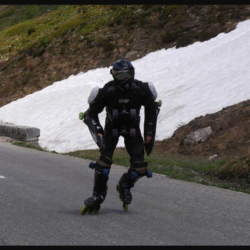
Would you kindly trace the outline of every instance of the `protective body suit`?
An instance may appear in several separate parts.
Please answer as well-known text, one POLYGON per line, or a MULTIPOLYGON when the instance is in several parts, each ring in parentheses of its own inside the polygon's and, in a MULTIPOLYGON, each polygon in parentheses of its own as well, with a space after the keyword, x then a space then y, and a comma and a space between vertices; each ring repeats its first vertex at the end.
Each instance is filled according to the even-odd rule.
MULTIPOLYGON (((125 172, 117 185, 117 190, 120 194, 120 199, 126 204, 130 204, 132 200, 132 196, 130 190, 138 179, 147 175, 147 162, 144 161, 144 145, 147 154, 149 155, 153 148, 154 140, 156 129, 157 116, 159 112, 159 108, 156 103, 157 93, 152 83, 144 82, 137 80, 132 77, 122 85, 114 76, 113 68, 111 73, 115 79, 107 83, 101 88, 95 87, 92 91, 88 99, 89 107, 85 114, 85 123, 87 124, 92 135, 100 149, 101 155, 96 163, 93 195, 102 194, 103 199, 99 201, 99 204, 103 202, 106 197, 108 176, 103 175, 101 169, 110 169, 112 162, 112 157, 120 136, 124 137, 124 143, 127 151, 130 157, 130 162, 131 166, 126 174, 125 172), (140 128, 140 113, 142 105, 144 108, 145 116, 144 125, 144 137, 151 136, 151 141, 144 144, 140 128), (104 130, 100 123, 98 115, 106 108, 106 117, 104 130), (131 173, 137 173, 133 177, 131 173), (103 135, 99 137, 98 133, 103 135)), ((86 199, 85 205, 91 207, 91 206, 86 199)), ((130 71, 131 74, 131 66, 130 71)))

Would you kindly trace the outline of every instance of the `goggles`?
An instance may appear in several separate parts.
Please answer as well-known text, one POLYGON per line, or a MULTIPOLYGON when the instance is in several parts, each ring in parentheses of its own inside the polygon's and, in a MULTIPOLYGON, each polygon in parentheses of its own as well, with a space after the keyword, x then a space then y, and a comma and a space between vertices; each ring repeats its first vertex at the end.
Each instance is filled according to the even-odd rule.
POLYGON ((120 71, 116 71, 112 69, 110 70, 112 71, 110 71, 114 78, 115 77, 117 80, 121 81, 125 79, 126 78, 130 79, 129 80, 133 78, 132 70, 128 70, 124 71, 125 70, 120 71))

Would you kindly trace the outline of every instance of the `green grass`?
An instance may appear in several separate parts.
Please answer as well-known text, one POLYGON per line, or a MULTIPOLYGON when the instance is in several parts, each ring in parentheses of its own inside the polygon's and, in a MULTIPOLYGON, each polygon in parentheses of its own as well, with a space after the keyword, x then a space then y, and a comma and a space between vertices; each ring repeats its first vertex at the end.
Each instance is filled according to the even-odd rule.
POLYGON ((34 149, 41 151, 53 153, 59 154, 55 151, 48 151, 42 148, 38 145, 33 145, 35 144, 28 143, 21 141, 14 141, 16 142, 12 142, 12 144, 17 146, 29 148, 34 149))
MULTIPOLYGON (((150 24, 151 17, 157 13, 165 15, 174 11, 179 11, 182 7, 179 8, 171 5, 166 6, 142 5, 50 5, 13 5, 6 9, 0 5, 0 55, 0 60, 6 60, 11 55, 19 53, 35 44, 39 44, 42 37, 47 37, 47 46, 55 39, 64 39, 65 36, 72 37, 84 37, 85 40, 89 36, 96 38, 96 33, 107 27, 112 27, 117 29, 121 26, 126 29, 130 29, 137 25, 144 27, 150 24)), ((115 49, 114 44, 101 43, 106 51, 115 49)))
MULTIPOLYGON (((217 173, 223 169, 223 167, 227 160, 225 159, 219 159, 210 161, 207 158, 194 156, 192 157, 185 156, 167 155, 160 153, 154 152, 149 156, 145 156, 145 160, 148 164, 148 170, 154 173, 165 175, 170 177, 174 179, 182 180, 199 183, 204 185, 208 185, 215 186, 221 188, 229 189, 246 193, 250 194, 249 188, 238 187, 238 182, 233 180, 222 180, 218 178, 217 173)), ((128 154, 125 149, 120 148, 115 150, 113 158, 113 164, 120 165, 127 167, 130 167, 129 162, 129 158, 128 154)), ((86 150, 82 151, 71 152, 66 154, 72 156, 90 160, 95 161, 99 158, 100 154, 99 150, 86 150)))
POLYGON ((45 151, 45 150, 38 146, 28 143, 20 141, 14 141, 16 142, 12 142, 12 144, 17 146, 29 148, 35 149, 41 151, 45 151))
MULTIPOLYGON (((250 194, 250 190, 248 187, 244 188, 239 186, 237 181, 227 180, 223 180, 219 179, 215 172, 222 170, 225 163, 226 163, 226 159, 219 159, 211 161, 206 158, 192 156, 194 157, 168 155, 153 152, 150 156, 145 156, 145 160, 148 164, 148 170, 154 173, 165 175, 171 178, 181 180, 198 183, 205 185, 209 185, 231 190, 238 191, 250 194)), ((65 153, 62 155, 68 155, 73 157, 77 157, 94 161, 94 162, 99 158, 100 154, 100 150, 82 150, 73 152, 65 153)), ((129 160, 128 152, 123 148, 117 148, 114 153, 113 158, 113 164, 117 165, 121 165, 130 168, 129 160)), ((58 153, 55 151, 48 151, 34 145, 23 142, 13 142, 12 144, 23 147, 25 147, 47 152, 54 153, 58 153)))

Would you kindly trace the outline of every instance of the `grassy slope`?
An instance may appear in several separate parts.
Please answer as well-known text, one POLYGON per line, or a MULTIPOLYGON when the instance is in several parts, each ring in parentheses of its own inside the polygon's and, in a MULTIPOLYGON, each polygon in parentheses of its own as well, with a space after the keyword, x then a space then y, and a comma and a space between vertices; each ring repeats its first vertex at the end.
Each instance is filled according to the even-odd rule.
MULTIPOLYGON (((28 14, 36 9, 36 8, 29 10, 32 6, 20 5, 16 5, 14 6, 0 6, 0 46, 1 61, 9 58, 10 54, 15 54, 30 47, 35 44, 48 46, 54 39, 62 39, 68 34, 77 31, 77 35, 85 37, 99 30, 106 26, 112 26, 115 24, 120 24, 122 19, 127 21, 127 25, 131 25, 135 22, 128 19, 130 15, 141 7, 137 5, 131 6, 114 6, 113 8, 108 5, 65 5, 39 6, 34 15, 28 14)), ((142 15, 150 15, 157 9, 151 8, 142 15)), ((140 13, 139 12, 136 18, 138 22, 144 17, 140 17, 140 13)))

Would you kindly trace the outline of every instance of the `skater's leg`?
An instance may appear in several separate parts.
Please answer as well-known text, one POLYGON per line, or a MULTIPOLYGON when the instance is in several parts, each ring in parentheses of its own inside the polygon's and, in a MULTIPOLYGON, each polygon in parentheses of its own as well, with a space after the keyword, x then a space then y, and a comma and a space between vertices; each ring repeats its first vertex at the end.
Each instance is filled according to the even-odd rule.
POLYGON ((102 190, 105 190, 106 184, 108 180, 108 176, 105 176, 99 172, 102 172, 105 168, 110 169, 112 164, 112 159, 114 151, 118 142, 118 138, 112 138, 110 129, 105 128, 104 133, 103 139, 104 141, 105 147, 101 152, 101 154, 99 158, 96 163, 95 170, 94 186, 93 191, 98 192, 102 192, 102 190))
MULTIPOLYGON (((112 163, 112 159, 114 151, 118 142, 118 138, 111 138, 106 136, 107 133, 105 133, 104 139, 106 147, 101 151, 101 154, 99 158, 96 163, 95 168, 94 186, 93 191, 95 193, 99 193, 104 191, 102 190, 107 190, 108 175, 103 175, 103 173, 102 173, 104 169, 108 169, 110 170, 112 163)), ((106 193, 104 197, 105 198, 106 197, 106 193)))
POLYGON ((112 163, 113 162, 109 159, 101 156, 100 157, 97 161, 94 168, 95 173, 94 174, 94 180, 93 195, 84 201, 85 206, 82 209, 81 213, 82 215, 86 213, 86 212, 90 213, 94 212, 96 213, 100 208, 100 206, 106 198, 108 186, 107 183, 109 178, 107 172, 105 175, 103 170, 106 169, 110 170, 112 163))
POLYGON ((85 205, 87 206, 91 206, 91 200, 92 198, 99 201, 98 202, 100 205, 104 200, 106 196, 108 187, 107 184, 109 178, 108 175, 103 173, 103 170, 106 169, 110 169, 112 164, 112 160, 104 157, 100 156, 95 165, 94 181, 93 192, 93 196, 95 197, 90 197, 90 198, 84 201, 85 205))
POLYGON ((127 183, 128 181, 130 187, 133 187, 136 181, 143 176, 147 174, 147 162, 144 161, 144 146, 143 139, 141 135, 140 129, 138 127, 136 137, 134 138, 129 137, 125 138, 125 143, 126 149, 128 152, 130 156, 130 167, 127 173, 127 183), (132 172, 136 172, 138 176, 138 178, 130 178, 132 173, 132 172))
POLYGON ((101 152, 101 156, 111 159, 113 158, 113 154, 115 149, 118 142, 118 138, 111 138, 107 136, 104 135, 105 147, 101 152))
POLYGON ((112 160, 106 157, 100 156, 95 165, 95 167, 94 182, 93 193, 99 194, 103 194, 105 199, 106 195, 107 189, 108 188, 107 186, 108 178, 109 180, 108 174, 104 174, 102 170, 106 169, 110 170, 112 164, 112 160))
POLYGON ((144 160, 144 149, 143 140, 140 131, 138 130, 137 136, 134 138, 129 137, 125 137, 125 145, 128 152, 130 156, 130 160, 131 166, 128 171, 123 174, 120 179, 117 185, 117 190, 120 194, 120 199, 127 204, 130 204, 132 200, 132 195, 130 191, 131 188, 134 187, 136 181, 137 181, 147 173, 147 164, 144 160), (131 173, 136 172, 136 176, 131 173))
POLYGON ((140 162, 132 162, 130 167, 127 172, 123 173, 123 174, 120 179, 117 186, 117 190, 120 194, 120 199, 125 202, 125 203, 130 204, 132 200, 132 195, 130 189, 134 187, 135 183, 141 178, 147 174, 147 162, 142 161, 140 162))
POLYGON ((138 128, 137 128, 135 137, 132 137, 128 136, 124 137, 124 143, 127 151, 130 157, 130 160, 131 162, 144 161, 144 145, 143 140, 140 129, 138 128))
POLYGON ((109 140, 104 136, 104 138, 106 146, 102 152, 98 160, 96 161, 94 169, 95 170, 94 177, 93 195, 84 201, 85 206, 82 210, 82 214, 86 213, 86 209, 85 208, 89 209, 90 212, 94 211, 95 208, 97 208, 97 212, 100 208, 100 204, 105 200, 107 193, 108 186, 107 183, 109 178, 107 174, 105 175, 103 172, 104 169, 108 169, 110 170, 112 163, 112 159, 113 153, 117 144, 118 140, 117 138, 109 140))

